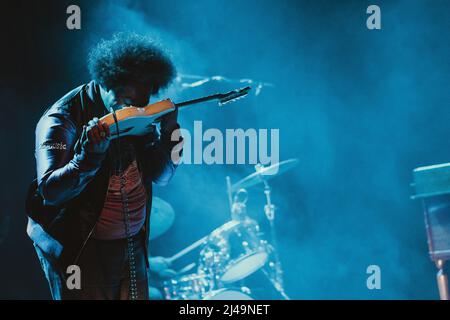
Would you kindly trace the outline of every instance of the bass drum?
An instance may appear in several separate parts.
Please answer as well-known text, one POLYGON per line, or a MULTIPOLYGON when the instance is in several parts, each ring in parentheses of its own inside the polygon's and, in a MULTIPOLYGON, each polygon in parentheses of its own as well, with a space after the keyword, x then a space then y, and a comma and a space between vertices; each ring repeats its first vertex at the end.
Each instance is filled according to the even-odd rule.
POLYGON ((251 296, 244 292, 244 290, 240 289, 230 289, 224 288, 218 290, 212 291, 210 292, 204 296, 203 300, 254 300, 251 296))

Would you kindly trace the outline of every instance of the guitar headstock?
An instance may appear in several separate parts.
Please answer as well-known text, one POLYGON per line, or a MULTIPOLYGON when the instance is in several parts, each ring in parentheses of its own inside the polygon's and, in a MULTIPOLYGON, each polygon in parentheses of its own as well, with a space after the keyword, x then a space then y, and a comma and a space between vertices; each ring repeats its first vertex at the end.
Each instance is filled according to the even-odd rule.
POLYGON ((249 92, 251 88, 251 87, 248 86, 243 88, 234 90, 223 94, 219 94, 218 98, 219 102, 219 106, 221 106, 228 103, 233 102, 246 96, 249 92))

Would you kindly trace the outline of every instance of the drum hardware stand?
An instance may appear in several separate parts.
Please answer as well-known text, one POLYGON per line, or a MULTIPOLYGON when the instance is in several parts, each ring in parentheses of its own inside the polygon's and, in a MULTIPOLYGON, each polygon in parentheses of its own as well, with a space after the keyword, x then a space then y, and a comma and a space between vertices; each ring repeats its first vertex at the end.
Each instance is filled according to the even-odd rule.
MULTIPOLYGON (((275 277, 271 277, 267 272, 263 272, 268 278, 271 282, 276 290, 282 295, 285 300, 291 300, 284 291, 283 278, 283 272, 280 259, 279 260, 277 237, 275 227, 275 206, 271 200, 271 189, 269 185, 268 181, 261 176, 262 181, 264 184, 264 192, 266 199, 266 205, 264 206, 264 210, 267 220, 269 221, 271 237, 275 262, 275 277)), ((260 164, 255 165, 255 170, 258 171, 264 168, 264 166, 260 164)))
POLYGON ((235 195, 233 201, 232 208, 231 212, 232 220, 240 221, 244 221, 249 218, 248 217, 246 207, 247 197, 247 193, 246 189, 239 189, 237 193, 235 195), (240 195, 244 195, 244 198, 240 199, 240 195))
POLYGON ((226 177, 227 185, 227 191, 228 197, 231 216, 231 220, 242 221, 247 218, 246 203, 248 199, 248 194, 246 189, 242 188, 238 190, 235 194, 233 199, 233 194, 231 190, 231 184, 230 177, 228 176, 226 177), (239 199, 241 194, 245 196, 241 199, 239 199))
POLYGON ((425 228, 427 236, 428 252, 430 258, 437 268, 436 278, 440 300, 450 300, 447 275, 444 269, 445 264, 450 258, 450 231, 448 227, 450 208, 450 186, 449 181, 450 175, 450 163, 445 163, 415 168, 413 171, 414 182, 410 185, 414 187, 415 192, 410 199, 421 199, 425 221, 425 228))
POLYGON ((445 260, 439 259, 435 261, 436 266, 438 269, 437 275, 436 275, 439 292, 440 298, 442 300, 450 300, 448 286, 448 280, 447 276, 444 271, 445 260))
POLYGON ((266 205, 264 206, 264 210, 266 217, 269 221, 271 237, 273 248, 275 263, 275 279, 270 279, 275 288, 286 300, 291 300, 286 294, 284 290, 283 279, 283 272, 280 259, 279 260, 277 238, 274 221, 275 219, 275 207, 271 201, 271 189, 267 181, 263 179, 264 185, 264 193, 266 197, 266 205))
MULTIPOLYGON (((275 207, 271 201, 271 189, 268 183, 265 179, 261 178, 261 179, 264 184, 264 193, 266 197, 266 204, 264 207, 264 211, 270 225, 270 231, 275 263, 275 276, 268 274, 263 268, 262 270, 264 274, 268 279, 275 289, 285 300, 290 300, 284 290, 283 281, 282 276, 283 272, 278 253, 278 249, 277 240, 274 222, 275 218, 275 207)), ((231 188, 231 182, 229 176, 226 177, 227 185, 227 190, 231 215, 233 220, 241 220, 246 217, 246 199, 243 201, 239 201, 238 198, 239 193, 247 193, 246 189, 241 189, 238 191, 233 199, 231 188)), ((264 168, 261 164, 257 164, 254 169, 258 171, 264 168)))
POLYGON ((227 190, 228 199, 229 203, 230 212, 232 213, 233 207, 233 202, 231 188, 231 181, 229 176, 226 176, 227 190))

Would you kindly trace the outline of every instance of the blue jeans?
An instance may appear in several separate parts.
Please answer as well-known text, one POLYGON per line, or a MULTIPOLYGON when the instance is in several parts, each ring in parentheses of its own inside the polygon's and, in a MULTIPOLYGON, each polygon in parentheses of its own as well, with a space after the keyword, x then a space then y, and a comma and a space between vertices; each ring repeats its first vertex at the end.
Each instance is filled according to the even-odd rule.
MULTIPOLYGON (((61 270, 53 260, 35 244, 34 245, 43 270, 47 279, 53 299, 58 300, 76 299, 89 300, 129 300, 129 266, 127 248, 127 239, 111 240, 99 240, 90 238, 81 254, 77 264, 81 272, 81 289, 69 289, 66 284, 66 280, 72 273, 66 274, 65 270, 61 270)), ((147 268, 143 232, 141 232, 134 237, 137 287, 139 300, 148 300, 148 285, 147 268)))

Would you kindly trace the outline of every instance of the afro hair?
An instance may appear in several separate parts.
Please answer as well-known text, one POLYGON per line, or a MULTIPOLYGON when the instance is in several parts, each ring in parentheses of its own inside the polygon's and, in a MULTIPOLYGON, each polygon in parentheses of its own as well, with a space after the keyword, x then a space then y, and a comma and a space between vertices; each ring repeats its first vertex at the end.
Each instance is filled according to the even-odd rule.
POLYGON ((95 46, 91 50, 88 57, 88 69, 92 78, 105 88, 109 89, 113 89, 124 86, 137 85, 144 86, 152 88, 152 93, 156 93, 162 88, 167 87, 174 78, 176 74, 175 68, 167 53, 151 38, 133 33, 117 33, 109 40, 102 40, 95 46))

